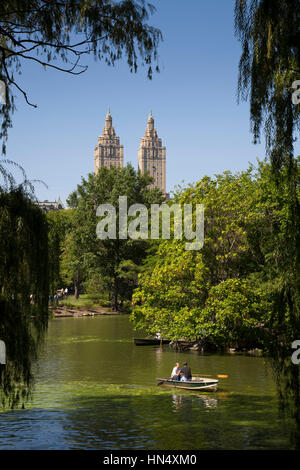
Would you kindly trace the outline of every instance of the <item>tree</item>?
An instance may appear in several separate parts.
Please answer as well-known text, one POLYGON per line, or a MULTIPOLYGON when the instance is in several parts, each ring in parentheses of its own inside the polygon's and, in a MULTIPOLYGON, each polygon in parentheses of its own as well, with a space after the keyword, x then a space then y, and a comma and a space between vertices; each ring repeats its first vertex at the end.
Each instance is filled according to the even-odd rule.
POLYGON ((251 127, 255 143, 259 140, 262 128, 265 129, 267 149, 270 154, 274 168, 279 169, 284 165, 292 163, 294 140, 294 131, 300 128, 300 106, 294 106, 292 102, 293 82, 299 78, 300 70, 300 34, 299 30, 300 16, 300 0, 236 0, 235 9, 235 26, 236 34, 242 45, 242 52, 239 67, 238 93, 241 98, 247 99, 250 93, 250 109, 251 127))
POLYGON ((269 347, 273 358, 278 379, 286 384, 285 390, 280 396, 292 399, 298 431, 297 443, 300 447, 300 404, 299 389, 300 379, 299 368, 291 364, 291 342, 300 336, 300 214, 298 161, 294 156, 294 144, 296 132, 300 130, 300 106, 292 102, 293 84, 300 77, 300 0, 236 0, 235 13, 235 22, 236 32, 242 44, 242 51, 239 68, 239 78, 238 87, 240 97, 247 98, 250 90, 250 114, 252 130, 255 142, 259 139, 262 127, 265 131, 267 151, 272 163, 272 174, 270 178, 275 181, 279 193, 284 193, 285 228, 283 232, 274 225, 274 236, 277 243, 274 249, 273 258, 278 260, 277 268, 281 273, 280 282, 276 283, 277 297, 274 307, 273 321, 276 328, 281 330, 280 338, 269 347), (276 255, 281 251, 280 256, 276 255))
POLYGON ((247 279, 241 279, 233 278, 222 282, 210 289, 204 308, 199 316, 197 323, 197 331, 204 332, 203 336, 219 347, 224 348, 249 349, 257 347, 261 348, 265 346, 266 333, 264 329, 258 327, 262 324, 267 324, 270 315, 271 303, 263 289, 259 289, 254 283, 247 279))
POLYGON ((86 278, 89 265, 90 257, 86 244, 86 238, 82 238, 85 232, 85 227, 78 226, 78 219, 76 209, 68 209, 63 217, 65 230, 60 242, 60 252, 59 256, 60 264, 60 268, 59 272, 61 281, 68 285, 71 284, 74 286, 74 293, 75 299, 79 299, 79 293, 81 284, 86 278))
POLYGON ((3 140, 3 152, 5 152, 5 144, 8 128, 12 126, 11 113, 15 110, 13 88, 22 93, 27 103, 32 106, 37 106, 32 103, 16 78, 24 62, 35 62, 46 68, 48 67, 74 75, 83 73, 88 67, 81 63, 81 58, 88 54, 92 54, 99 60, 104 60, 107 65, 112 65, 124 55, 131 71, 135 73, 139 65, 146 66, 148 78, 152 77, 154 62, 157 72, 157 48, 162 36, 160 31, 148 24, 149 16, 155 9, 150 3, 144 0, 124 0, 116 2, 109 0, 63 0, 59 1, 39 0, 2 0, 0 6, 0 78, 6 85, 6 105, 0 108, 3 121, 0 136, 3 140))
POLYGON ((268 352, 278 340, 279 334, 283 334, 281 322, 276 323, 272 309, 278 299, 277 288, 285 274, 280 270, 282 254, 285 242, 284 235, 288 216, 284 202, 287 192, 279 193, 276 184, 270 179, 271 167, 267 162, 258 162, 257 171, 252 167, 236 175, 226 172, 213 178, 206 177, 185 189, 181 188, 177 193, 175 199, 179 204, 205 204, 205 229, 204 246, 200 251, 192 252, 186 250, 184 240, 172 240, 160 241, 155 251, 146 260, 139 276, 139 284, 133 295, 133 305, 132 319, 136 327, 145 328, 151 335, 160 329, 166 338, 175 340, 180 338, 191 339, 203 338, 218 348, 238 347, 242 348, 259 346, 268 352), (274 226, 283 246, 278 248, 278 242, 274 235, 274 226))
POLYGON ((209 271, 203 262, 202 254, 196 251, 187 251, 182 240, 166 240, 161 242, 156 253, 154 266, 140 274, 138 287, 135 291, 133 297, 133 310, 131 316, 136 328, 143 328, 150 334, 154 334, 160 330, 163 337, 175 340, 182 338, 189 339, 197 339, 196 325, 199 314, 204 305, 210 285, 209 278, 209 271))
POLYGON ((255 212, 255 204, 252 195, 258 186, 252 165, 248 170, 234 175, 230 171, 226 171, 222 174, 217 175, 213 178, 206 176, 196 183, 181 191, 178 196, 180 203, 205 204, 205 242, 202 251, 206 265, 209 269, 210 275, 210 282, 214 285, 231 277, 241 277, 249 273, 250 266, 249 259, 249 245, 247 235, 247 225, 251 222, 255 212))
POLYGON ((85 265, 87 279, 99 275, 104 279, 111 296, 113 308, 118 311, 120 294, 123 300, 130 299, 138 267, 141 263, 148 245, 147 240, 139 240, 123 239, 116 232, 116 238, 103 240, 96 237, 96 229, 99 219, 96 215, 97 208, 102 204, 110 204, 116 209, 117 227, 119 219, 119 196, 127 196, 127 203, 129 208, 132 204, 140 203, 145 204, 147 208, 151 202, 161 203, 164 198, 158 187, 151 190, 147 187, 152 180, 147 176, 135 171, 129 163, 125 168, 113 167, 109 169, 104 167, 100 168, 97 175, 89 174, 87 179, 82 179, 82 182, 70 196, 67 203, 74 207, 74 222, 71 237, 72 241, 76 240, 77 248, 73 250, 70 260, 81 266, 85 265))
POLYGON ((47 221, 41 210, 35 206, 21 188, 16 188, 8 193, 0 192, 0 338, 6 343, 7 359, 7 364, 0 367, 0 397, 3 405, 16 406, 20 401, 24 404, 30 393, 32 384, 32 374, 31 370, 32 362, 35 358, 48 321, 48 257, 47 234, 47 221))
POLYGON ((62 253, 66 246, 67 233, 70 232, 72 224, 72 210, 61 210, 59 211, 51 211, 46 214, 48 225, 48 246, 49 268, 49 291, 53 299, 56 292, 62 285, 61 261, 62 253))
MULTIPOLYGON (((250 88, 250 115, 255 143, 259 138, 263 124, 266 134, 267 151, 270 157, 273 171, 270 176, 277 184, 279 191, 287 191, 287 196, 284 201, 286 211, 288 215, 285 232, 286 243, 283 247, 279 237, 278 242, 283 250, 280 269, 285 273, 285 280, 281 285, 278 294, 278 319, 282 314, 282 309, 286 309, 293 333, 297 338, 300 333, 300 208, 298 187, 299 183, 298 172, 298 162, 294 155, 294 145, 295 131, 300 129, 300 107, 292 104, 292 83, 299 77, 300 69, 300 45, 299 41, 300 7, 300 0, 276 0, 272 1, 266 0, 254 1, 236 0, 235 17, 236 32, 242 43, 242 54, 240 59, 238 88, 240 96, 247 98, 250 88)), ((290 336, 285 343, 290 343, 290 336)))

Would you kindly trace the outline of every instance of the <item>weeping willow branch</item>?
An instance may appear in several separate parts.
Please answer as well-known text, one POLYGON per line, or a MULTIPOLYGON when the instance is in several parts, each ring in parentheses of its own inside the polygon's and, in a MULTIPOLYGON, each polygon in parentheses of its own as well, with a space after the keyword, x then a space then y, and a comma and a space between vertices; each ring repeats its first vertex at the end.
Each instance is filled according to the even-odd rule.
POLYGON ((20 403, 24 404, 32 389, 32 363, 36 359, 39 346, 48 323, 48 244, 47 239, 48 229, 45 215, 26 196, 20 188, 7 193, 0 194, 0 337, 6 344, 7 364, 0 369, 0 397, 3 405, 13 407, 20 403))
POLYGON ((291 342, 300 337, 300 227, 299 160, 294 157, 294 144, 297 134, 300 130, 300 106, 292 104, 292 83, 299 78, 300 62, 300 0, 236 0, 235 9, 235 24, 236 34, 242 45, 242 50, 239 67, 238 94, 243 99, 250 99, 250 115, 251 129, 256 144, 263 130, 266 137, 266 150, 272 164, 272 179, 275 183, 275 190, 282 209, 282 230, 275 224, 271 224, 275 246, 272 255, 276 261, 266 266, 269 278, 274 284, 274 298, 271 325, 277 332, 277 336, 268 346, 280 388, 279 391, 283 406, 292 409, 292 415, 296 424, 294 440, 296 448, 300 449, 300 376, 298 367, 291 363, 291 342))

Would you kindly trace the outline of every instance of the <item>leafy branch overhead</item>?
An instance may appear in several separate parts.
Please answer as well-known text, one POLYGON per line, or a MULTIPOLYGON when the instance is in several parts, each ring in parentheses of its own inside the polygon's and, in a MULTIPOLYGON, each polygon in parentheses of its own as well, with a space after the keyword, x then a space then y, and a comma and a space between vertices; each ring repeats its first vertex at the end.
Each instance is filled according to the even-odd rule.
POLYGON ((266 137, 267 150, 271 157, 274 170, 279 171, 285 164, 293 165, 293 151, 295 132, 300 131, 300 107, 292 104, 292 83, 300 77, 300 32, 299 28, 300 14, 300 0, 236 0, 235 7, 235 31, 242 47, 239 68, 238 93, 240 98, 245 99, 250 98, 250 112, 251 128, 255 143, 260 140, 261 130, 265 131, 266 137), (289 158, 286 163, 287 154, 289 158))
MULTIPOLYGON (((97 60, 102 60, 108 65, 113 65, 125 55, 131 72, 136 72, 139 66, 146 66, 148 78, 152 78, 154 64, 155 71, 159 71, 157 60, 157 47, 162 38, 160 30, 148 24, 149 17, 155 10, 154 6, 144 0, 124 0, 116 2, 109 0, 63 0, 59 1, 41 0, 5 0, 0 2, 0 79, 7 83, 6 95, 6 106, 0 107, 3 122, 0 137, 5 141, 7 137, 7 131, 11 124, 11 114, 14 110, 14 90, 21 92, 29 105, 37 107, 29 98, 27 91, 23 89, 16 79, 16 75, 21 71, 22 65, 26 62, 39 64, 46 68, 50 68, 74 75, 79 75, 87 70, 87 66, 83 60, 84 55, 93 54, 97 60)), ((3 152, 5 152, 5 144, 3 144, 3 152)))

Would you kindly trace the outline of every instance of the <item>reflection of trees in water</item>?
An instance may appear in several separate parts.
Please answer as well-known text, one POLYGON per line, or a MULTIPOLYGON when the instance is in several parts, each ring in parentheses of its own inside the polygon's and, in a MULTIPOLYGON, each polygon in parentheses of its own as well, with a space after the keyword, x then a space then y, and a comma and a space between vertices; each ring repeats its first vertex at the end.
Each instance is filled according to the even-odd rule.
POLYGON ((185 400, 188 401, 194 401, 192 402, 198 401, 199 403, 200 404, 206 408, 216 408, 218 405, 218 399, 210 396, 202 395, 196 394, 198 395, 192 395, 186 396, 174 394, 172 394, 172 399, 174 411, 178 411, 182 406, 185 400))
POLYGON ((300 384, 299 365, 296 365, 291 362, 291 353, 290 352, 279 351, 277 357, 272 359, 272 363, 279 396, 279 407, 280 415, 284 418, 292 418, 292 425, 290 437, 291 441, 291 448, 299 450, 300 448, 300 384))

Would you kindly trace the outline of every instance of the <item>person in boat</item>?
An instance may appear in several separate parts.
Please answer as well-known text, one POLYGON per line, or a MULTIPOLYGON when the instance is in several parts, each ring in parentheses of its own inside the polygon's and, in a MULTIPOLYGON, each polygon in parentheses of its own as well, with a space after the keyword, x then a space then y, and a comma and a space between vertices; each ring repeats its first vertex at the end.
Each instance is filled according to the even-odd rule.
POLYGON ((192 375, 191 370, 186 361, 185 363, 184 361, 183 366, 181 369, 181 376, 180 380, 183 381, 188 381, 192 380, 192 375))
POLYGON ((181 371, 180 364, 177 362, 174 367, 171 373, 171 379, 174 380, 180 381, 180 377, 181 371))
POLYGON ((161 336, 161 331, 159 330, 155 335, 155 339, 162 339, 161 336))

